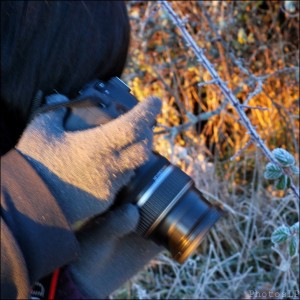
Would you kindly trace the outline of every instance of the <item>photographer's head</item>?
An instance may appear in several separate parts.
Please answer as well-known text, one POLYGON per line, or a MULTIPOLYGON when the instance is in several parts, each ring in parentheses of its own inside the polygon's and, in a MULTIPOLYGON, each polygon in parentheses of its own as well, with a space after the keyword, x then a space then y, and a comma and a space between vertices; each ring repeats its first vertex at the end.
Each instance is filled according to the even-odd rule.
POLYGON ((120 1, 3 1, 1 5, 1 118, 7 118, 9 128, 1 128, 1 132, 10 131, 6 136, 13 137, 10 142, 13 146, 27 124, 33 99, 37 91, 41 90, 45 94, 52 94, 55 90, 72 98, 85 83, 95 78, 105 80, 113 76, 121 76, 126 60, 129 43, 129 34, 130 28, 125 4, 120 1))

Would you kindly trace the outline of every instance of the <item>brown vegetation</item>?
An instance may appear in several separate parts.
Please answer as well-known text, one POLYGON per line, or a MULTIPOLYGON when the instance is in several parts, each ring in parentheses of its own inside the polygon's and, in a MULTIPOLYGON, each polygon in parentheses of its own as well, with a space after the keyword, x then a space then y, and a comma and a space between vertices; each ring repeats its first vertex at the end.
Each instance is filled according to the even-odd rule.
MULTIPOLYGON (((262 178, 267 161, 260 150, 252 143, 233 106, 228 103, 207 71, 197 61, 189 46, 184 42, 177 27, 173 24, 165 10, 155 2, 135 2, 128 2, 132 27, 132 40, 129 62, 123 78, 131 87, 137 98, 141 100, 150 95, 159 96, 163 101, 163 109, 158 121, 159 125, 156 131, 156 149, 193 177, 198 188, 213 202, 222 202, 229 215, 218 223, 199 247, 199 251, 182 266, 178 265, 170 259, 167 253, 161 255, 133 280, 114 294, 113 298, 168 299, 246 298, 252 296, 250 291, 271 291, 281 293, 299 290, 299 254, 289 258, 285 245, 272 247, 270 237, 275 228, 284 224, 291 226, 298 220, 299 202, 289 191, 277 191, 272 182, 262 178)), ((171 1, 172 7, 181 18, 186 20, 186 27, 224 81, 243 105, 248 117, 258 133, 270 150, 282 147, 299 159, 299 3, 290 1, 171 1)), ((293 177, 297 185, 298 178, 293 177)))

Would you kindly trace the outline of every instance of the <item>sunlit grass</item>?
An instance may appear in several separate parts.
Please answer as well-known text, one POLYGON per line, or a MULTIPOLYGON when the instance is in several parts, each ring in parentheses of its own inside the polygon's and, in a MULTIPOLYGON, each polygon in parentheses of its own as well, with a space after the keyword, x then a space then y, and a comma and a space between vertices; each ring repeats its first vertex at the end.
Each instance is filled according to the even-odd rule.
MULTIPOLYGON (((112 299, 165 299, 254 298, 253 291, 286 293, 299 290, 299 253, 290 259, 285 244, 274 248, 270 238, 273 231, 279 226, 285 224, 290 226, 299 220, 299 202, 290 192, 276 190, 272 181, 268 181, 262 177, 267 161, 259 149, 253 144, 239 153, 250 139, 234 109, 226 102, 220 113, 194 125, 186 127, 174 136, 168 128, 177 127, 190 122, 194 116, 215 110, 226 101, 215 84, 197 86, 199 82, 211 81, 210 76, 197 62, 192 53, 184 43, 178 32, 161 9, 153 10, 154 2, 129 2, 132 27, 132 46, 127 68, 123 78, 131 87, 134 94, 141 100, 150 95, 160 96, 163 101, 163 109, 158 121, 160 125, 156 130, 165 132, 155 136, 155 149, 179 166, 193 178, 197 186, 212 203, 223 203, 228 215, 216 224, 193 256, 184 265, 179 265, 172 260, 167 252, 158 256, 136 276, 112 295, 112 299)), ((222 38, 231 47, 236 57, 242 58, 243 65, 253 74, 263 78, 263 89, 246 104, 258 108, 245 110, 251 122, 270 150, 280 147, 286 149, 299 161, 299 17, 290 17, 282 8, 282 2, 244 1, 205 2, 205 7, 222 38)), ((197 1, 172 1, 173 7, 181 17, 188 16, 187 27, 222 77, 242 104, 255 87, 231 60, 229 53, 217 40, 197 1)), ((295 174, 294 179, 298 183, 299 179, 295 174)))

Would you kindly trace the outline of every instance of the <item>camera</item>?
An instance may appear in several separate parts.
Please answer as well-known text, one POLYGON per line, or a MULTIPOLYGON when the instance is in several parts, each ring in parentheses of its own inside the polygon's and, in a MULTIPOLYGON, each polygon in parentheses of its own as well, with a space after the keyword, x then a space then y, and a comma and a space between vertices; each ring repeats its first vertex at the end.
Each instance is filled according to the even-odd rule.
MULTIPOLYGON (((117 203, 131 202, 139 207, 140 215, 140 220, 137 229, 137 233, 146 238, 152 240, 158 244, 163 246, 171 252, 173 258, 181 264, 192 254, 199 245, 205 235, 223 214, 223 207, 210 204, 199 190, 195 188, 193 180, 179 168, 173 165, 165 158, 157 153, 152 152, 149 161, 135 170, 135 175, 128 185, 119 192, 115 201, 117 203)), ((88 123, 84 126, 94 126, 105 123, 132 109, 138 102, 136 98, 130 93, 130 88, 116 76, 107 81, 96 80, 88 84, 80 91, 79 96, 72 101, 72 106, 83 107, 90 102, 97 105, 101 111, 101 116, 96 118, 89 118, 88 123)))

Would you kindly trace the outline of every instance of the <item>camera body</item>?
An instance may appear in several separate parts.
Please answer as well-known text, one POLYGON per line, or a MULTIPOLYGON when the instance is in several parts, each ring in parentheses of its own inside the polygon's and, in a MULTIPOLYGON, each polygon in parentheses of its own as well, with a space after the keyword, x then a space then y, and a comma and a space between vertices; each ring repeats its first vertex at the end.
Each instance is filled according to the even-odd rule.
MULTIPOLYGON (((223 214, 222 207, 211 205, 205 198, 200 191, 195 188, 193 180, 177 167, 171 164, 167 159, 153 151, 148 162, 135 170, 135 177, 118 194, 115 201, 117 203, 131 202, 139 206, 140 216, 140 221, 137 228, 137 233, 144 237, 152 240, 168 249, 176 261, 182 263, 193 253, 200 243, 204 236, 223 214)), ((84 128, 97 126, 117 117, 133 108, 139 102, 130 92, 130 88, 116 76, 107 81, 96 80, 86 85, 80 92, 78 97, 72 101, 73 115, 66 127, 72 128, 72 122, 76 122, 76 112, 85 106, 91 104, 96 105, 101 112, 97 117, 89 116, 83 126, 84 128)))

